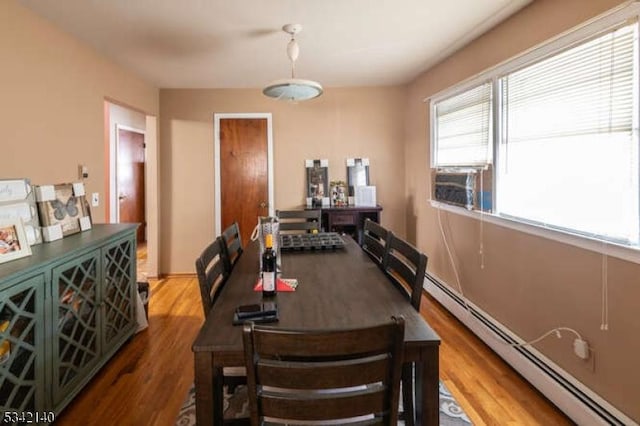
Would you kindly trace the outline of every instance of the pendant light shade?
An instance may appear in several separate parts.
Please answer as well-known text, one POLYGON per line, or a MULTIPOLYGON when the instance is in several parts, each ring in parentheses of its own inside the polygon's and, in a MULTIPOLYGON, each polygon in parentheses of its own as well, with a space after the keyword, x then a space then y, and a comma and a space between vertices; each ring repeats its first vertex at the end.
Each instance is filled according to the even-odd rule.
POLYGON ((287 46, 287 54, 291 62, 291 78, 275 80, 269 83, 263 90, 263 95, 280 100, 297 101, 301 101, 315 98, 319 96, 323 93, 323 89, 320 83, 311 80, 299 79, 295 78, 295 62, 299 55, 299 46, 294 36, 302 30, 301 24, 288 24, 282 27, 283 31, 291 35, 291 39, 287 46))

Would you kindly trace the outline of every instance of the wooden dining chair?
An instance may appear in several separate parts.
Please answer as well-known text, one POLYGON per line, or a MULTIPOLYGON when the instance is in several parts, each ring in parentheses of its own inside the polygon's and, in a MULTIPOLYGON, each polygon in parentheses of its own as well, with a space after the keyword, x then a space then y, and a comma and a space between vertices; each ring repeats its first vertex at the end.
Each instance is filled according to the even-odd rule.
POLYGON ((238 222, 235 222, 226 228, 221 235, 225 252, 225 258, 228 272, 230 272, 242 253, 243 251, 242 241, 239 228, 238 222))
POLYGON ((314 209, 312 210, 279 210, 275 213, 279 220, 279 230, 287 232, 288 231, 303 232, 321 231, 321 209, 314 209))
MULTIPOLYGON (((195 262, 203 309, 206 318, 211 313, 214 308, 216 300, 229 275, 228 263, 222 237, 217 237, 212 243, 207 246, 195 262)), ((228 388, 231 394, 237 385, 246 384, 246 372, 244 367, 231 367, 218 370, 218 377, 223 378, 214 384, 214 402, 216 406, 215 412, 222 416, 223 410, 223 401, 224 385, 228 388)))
POLYGON ((362 247, 369 255, 381 268, 385 267, 388 237, 389 231, 382 227, 379 223, 375 222, 368 218, 366 218, 364 223, 363 232, 363 240, 362 247))
POLYGON ((228 276, 229 272, 224 248, 222 238, 218 237, 204 249, 200 256, 197 258, 195 263, 197 276, 199 284, 203 310, 206 318, 208 316, 211 309, 216 300, 218 295, 228 276))
MULTIPOLYGON (((407 298, 415 309, 419 312, 427 261, 427 256, 412 245, 388 231, 387 239, 384 270, 390 279, 407 298)), ((402 417, 405 421, 406 426, 413 426, 415 422, 414 417, 415 413, 414 404, 414 364, 403 364, 402 379, 403 409, 402 417)))
POLYGON ((255 325, 251 322, 244 325, 243 338, 248 384, 249 405, 252 425, 257 426, 265 423, 288 424, 311 421, 323 423, 336 420, 336 424, 360 423, 393 425, 397 424, 400 375, 404 348, 404 320, 401 316, 383 324, 366 328, 326 331, 299 331, 255 325))

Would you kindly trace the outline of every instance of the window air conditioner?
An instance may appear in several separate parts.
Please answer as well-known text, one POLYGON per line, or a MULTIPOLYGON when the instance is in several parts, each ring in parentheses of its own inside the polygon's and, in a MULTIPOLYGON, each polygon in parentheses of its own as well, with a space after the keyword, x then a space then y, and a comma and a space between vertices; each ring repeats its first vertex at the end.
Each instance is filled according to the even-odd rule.
POLYGON ((435 189, 434 194, 437 201, 447 203, 464 207, 470 210, 474 207, 474 201, 476 198, 476 170, 437 170, 435 174, 435 189))

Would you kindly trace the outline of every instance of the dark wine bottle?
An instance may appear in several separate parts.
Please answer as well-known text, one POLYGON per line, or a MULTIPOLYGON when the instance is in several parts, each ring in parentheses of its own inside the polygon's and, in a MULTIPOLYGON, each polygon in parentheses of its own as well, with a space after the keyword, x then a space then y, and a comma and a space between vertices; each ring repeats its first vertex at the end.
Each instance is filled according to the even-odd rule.
POLYGON ((264 298, 269 298, 275 296, 276 292, 276 256, 273 250, 273 238, 272 234, 265 234, 265 249, 262 255, 262 293, 264 298))

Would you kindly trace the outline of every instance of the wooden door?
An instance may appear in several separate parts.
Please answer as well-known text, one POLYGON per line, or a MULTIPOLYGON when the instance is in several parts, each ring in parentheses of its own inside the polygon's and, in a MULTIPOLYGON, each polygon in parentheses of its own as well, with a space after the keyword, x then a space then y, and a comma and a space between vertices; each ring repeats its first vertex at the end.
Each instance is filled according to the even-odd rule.
POLYGON ((220 138, 220 182, 221 204, 221 226, 220 232, 234 222, 238 221, 243 244, 247 244, 252 231, 257 223, 257 217, 268 215, 268 127, 266 118, 227 118, 220 120, 219 130, 220 138))
POLYGON ((146 242, 145 199, 145 155, 144 134, 119 128, 118 131, 117 164, 118 214, 118 223, 140 223, 137 232, 137 243, 146 242))

